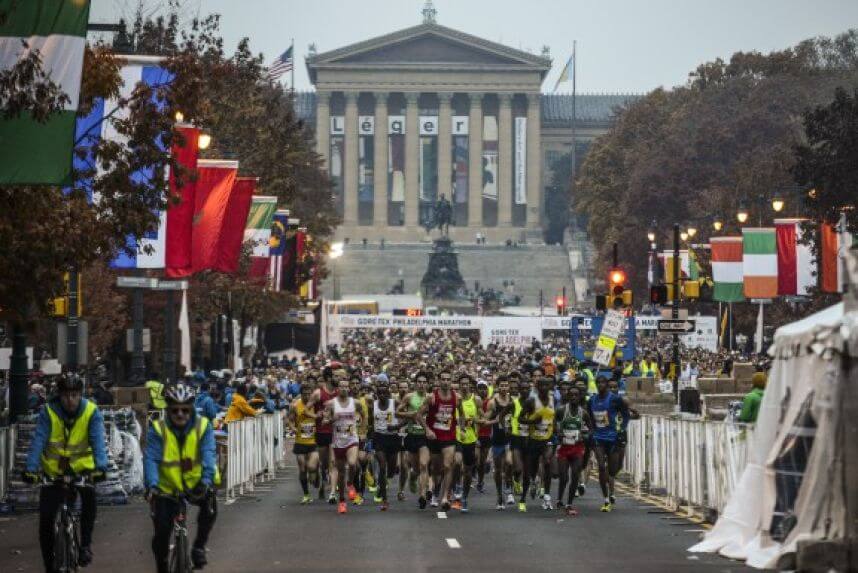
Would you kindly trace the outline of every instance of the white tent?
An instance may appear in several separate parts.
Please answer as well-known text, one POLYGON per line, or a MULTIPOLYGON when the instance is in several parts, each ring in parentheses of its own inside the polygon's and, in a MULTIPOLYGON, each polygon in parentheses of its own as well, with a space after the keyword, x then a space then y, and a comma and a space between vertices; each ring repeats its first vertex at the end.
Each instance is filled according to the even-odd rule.
POLYGON ((773 363, 749 452, 749 459, 738 486, 717 522, 700 543, 690 548, 690 552, 718 552, 726 557, 745 560, 748 565, 758 568, 776 568, 781 556, 796 552, 796 542, 803 539, 837 539, 843 537, 845 528, 843 452, 843 434, 840 429, 840 395, 847 375, 843 368, 842 351, 852 321, 844 316, 844 304, 840 303, 806 318, 777 329, 771 351, 773 363))

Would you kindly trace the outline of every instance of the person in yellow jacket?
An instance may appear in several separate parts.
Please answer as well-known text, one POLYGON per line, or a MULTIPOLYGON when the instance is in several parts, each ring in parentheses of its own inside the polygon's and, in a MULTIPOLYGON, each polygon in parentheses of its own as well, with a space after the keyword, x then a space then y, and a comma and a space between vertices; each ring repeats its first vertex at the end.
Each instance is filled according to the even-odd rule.
POLYGON ((646 358, 642 359, 640 362, 640 375, 643 377, 652 377, 657 378, 659 374, 658 367, 658 363, 654 356, 651 354, 646 358))
POLYGON ((152 547, 159 573, 167 573, 170 537, 173 527, 173 520, 180 508, 177 496, 186 495, 189 502, 200 507, 196 534, 191 553, 194 568, 199 569, 207 564, 205 546, 217 516, 216 496, 213 489, 220 481, 213 428, 207 418, 198 415, 194 407, 194 390, 183 383, 167 388, 165 395, 167 405, 165 418, 154 422, 149 428, 144 459, 144 477, 154 528, 152 547))
MULTIPOLYGON (((41 408, 27 458, 23 478, 26 483, 38 483, 40 471, 51 481, 66 475, 79 476, 89 475, 93 482, 103 479, 108 463, 105 441, 103 417, 94 402, 82 398, 83 380, 74 373, 64 375, 57 384, 57 397, 51 399, 41 408)), ((39 489, 39 538, 45 570, 53 571, 54 527, 56 514, 65 496, 65 490, 57 485, 45 485, 39 489)), ((92 561, 91 541, 96 517, 96 500, 94 487, 80 487, 75 489, 81 500, 81 533, 78 563, 84 567, 92 561)))
POLYGON ((158 381, 156 376, 155 378, 145 382, 144 387, 149 393, 150 399, 150 408, 154 410, 164 410, 166 407, 166 402, 163 396, 164 388, 164 384, 158 381))
POLYGON ((234 394, 226 415, 224 419, 225 423, 243 420, 248 417, 254 417, 259 413, 247 402, 247 397, 249 390, 247 383, 242 383, 237 388, 234 394))

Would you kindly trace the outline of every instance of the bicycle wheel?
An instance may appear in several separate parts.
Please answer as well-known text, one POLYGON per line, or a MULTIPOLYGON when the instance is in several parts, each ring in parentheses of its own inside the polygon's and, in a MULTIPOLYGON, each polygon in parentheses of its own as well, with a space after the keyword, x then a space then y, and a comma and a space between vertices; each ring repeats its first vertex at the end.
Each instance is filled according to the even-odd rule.
POLYGON ((174 542, 172 545, 172 552, 170 558, 170 573, 189 573, 193 569, 189 558, 187 536, 186 531, 180 531, 175 534, 174 542))
POLYGON ((53 565, 55 571, 65 572, 69 570, 67 561, 68 557, 67 540, 65 530, 65 521, 63 511, 59 511, 55 516, 53 542, 53 565))

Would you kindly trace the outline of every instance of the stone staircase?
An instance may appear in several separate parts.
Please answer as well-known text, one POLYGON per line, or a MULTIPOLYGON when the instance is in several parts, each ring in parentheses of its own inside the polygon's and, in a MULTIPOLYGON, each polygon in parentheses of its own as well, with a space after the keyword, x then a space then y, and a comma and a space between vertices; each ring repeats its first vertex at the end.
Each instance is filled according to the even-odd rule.
MULTIPOLYGON (((459 268, 469 291, 473 291, 477 281, 481 288, 491 288, 522 297, 522 306, 538 306, 541 288, 546 306, 553 306, 555 296, 560 294, 565 285, 571 302, 573 295, 573 275, 571 270, 569 253, 565 246, 524 244, 517 247, 495 245, 453 244, 458 254, 459 268), (514 282, 514 286, 504 287, 503 282, 514 282)), ((359 243, 346 245, 343 256, 330 264, 331 273, 322 286, 322 294, 327 297, 333 294, 333 275, 337 276, 340 295, 386 294, 401 278, 404 282, 405 294, 419 293, 420 282, 426 269, 431 248, 430 243, 387 243, 383 248, 377 243, 363 245, 359 243)))

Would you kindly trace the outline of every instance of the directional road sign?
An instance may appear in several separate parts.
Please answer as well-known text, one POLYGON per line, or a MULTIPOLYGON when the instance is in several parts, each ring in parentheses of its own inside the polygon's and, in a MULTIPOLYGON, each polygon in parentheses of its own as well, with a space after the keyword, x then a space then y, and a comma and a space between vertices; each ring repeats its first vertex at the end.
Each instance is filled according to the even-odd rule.
POLYGON ((692 332, 695 330, 695 320, 679 319, 662 319, 658 321, 658 332, 667 333, 682 334, 692 332))

